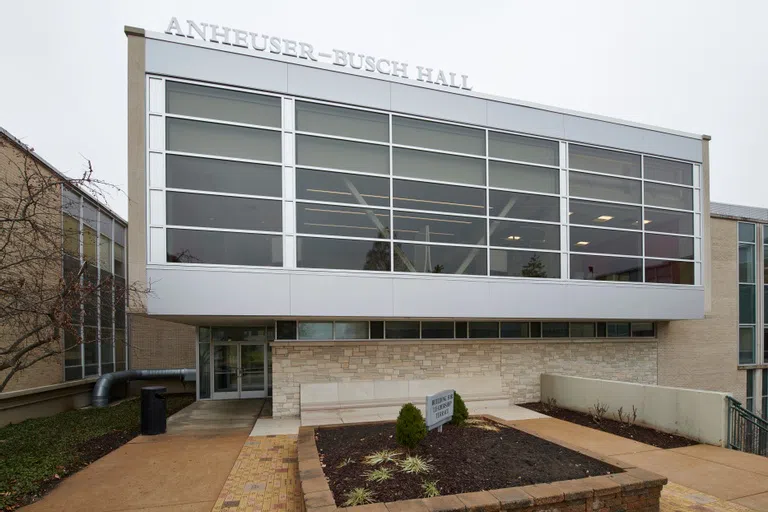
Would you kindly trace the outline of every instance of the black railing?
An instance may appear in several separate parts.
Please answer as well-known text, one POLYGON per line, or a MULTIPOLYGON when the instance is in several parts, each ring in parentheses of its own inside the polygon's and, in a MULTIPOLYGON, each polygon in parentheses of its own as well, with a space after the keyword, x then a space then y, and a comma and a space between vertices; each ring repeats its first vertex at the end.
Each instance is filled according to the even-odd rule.
POLYGON ((768 421, 760 417, 748 410, 742 407, 740 402, 730 397, 727 397, 728 409, 728 447, 733 449, 764 456, 768 456, 768 421))

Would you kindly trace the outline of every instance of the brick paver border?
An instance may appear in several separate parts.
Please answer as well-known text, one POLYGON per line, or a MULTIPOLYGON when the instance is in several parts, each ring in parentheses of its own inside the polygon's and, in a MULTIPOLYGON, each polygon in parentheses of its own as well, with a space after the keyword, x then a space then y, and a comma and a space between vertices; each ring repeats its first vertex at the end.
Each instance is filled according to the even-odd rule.
MULTIPOLYGON (((606 457, 551 439, 546 440, 602 461, 623 470, 619 473, 565 481, 428 498, 373 504, 355 507, 337 507, 322 468, 315 440, 315 427, 300 427, 298 439, 298 461, 299 477, 306 512, 407 512, 497 512, 508 511, 531 512, 543 510, 558 510, 564 512, 658 512, 661 490, 668 481, 665 477, 627 464, 610 457, 606 457)), ((479 417, 503 424, 508 423, 496 417, 486 415, 479 417)))

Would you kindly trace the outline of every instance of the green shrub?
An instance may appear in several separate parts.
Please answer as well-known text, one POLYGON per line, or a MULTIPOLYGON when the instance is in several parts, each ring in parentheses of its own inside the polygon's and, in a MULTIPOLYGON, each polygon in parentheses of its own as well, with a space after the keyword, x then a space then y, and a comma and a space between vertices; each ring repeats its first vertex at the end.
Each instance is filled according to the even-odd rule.
POLYGON ((450 423, 458 426, 463 425, 468 418, 469 414, 468 410, 463 400, 460 395, 456 392, 454 392, 454 410, 451 422, 450 423))
POLYGON ((420 410, 411 403, 406 403, 401 409, 397 419, 395 437, 397 443, 411 449, 415 448, 427 434, 426 424, 423 416, 420 410))

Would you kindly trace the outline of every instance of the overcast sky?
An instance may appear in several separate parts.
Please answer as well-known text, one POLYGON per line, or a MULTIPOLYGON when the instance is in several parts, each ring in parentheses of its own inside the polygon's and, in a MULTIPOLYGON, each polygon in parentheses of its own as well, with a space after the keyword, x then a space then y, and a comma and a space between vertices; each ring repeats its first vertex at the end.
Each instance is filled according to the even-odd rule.
MULTIPOLYGON (((126 189, 126 40, 122 27, 131 25, 162 33, 173 16, 309 42, 320 48, 336 48, 468 74, 475 91, 630 120, 684 131, 711 135, 711 198, 716 201, 768 207, 768 168, 759 156, 767 142, 766 121, 768 114, 768 33, 765 29, 768 1, 728 2, 720 0, 542 1, 497 0, 373 1, 292 0, 166 1, 159 0, 5 1, 2 6, 4 26, 0 34, 0 54, 3 66, 0 81, 0 125, 31 146, 61 171, 74 176, 83 170, 86 157, 93 162, 97 177, 126 189)), ((109 206, 127 217, 127 197, 115 193, 109 206)))

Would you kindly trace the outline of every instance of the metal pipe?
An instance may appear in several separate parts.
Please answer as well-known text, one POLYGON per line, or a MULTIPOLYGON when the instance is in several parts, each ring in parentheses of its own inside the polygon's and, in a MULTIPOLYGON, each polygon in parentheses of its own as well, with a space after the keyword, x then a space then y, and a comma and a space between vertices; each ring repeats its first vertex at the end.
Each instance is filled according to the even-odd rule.
POLYGON ((196 380, 196 369, 148 369, 146 370, 131 370, 114 372, 103 375, 96 381, 92 394, 92 405, 97 408, 107 406, 109 402, 109 398, 110 390, 113 384, 119 382, 126 382, 132 380, 145 380, 168 379, 177 378, 184 382, 196 380))

